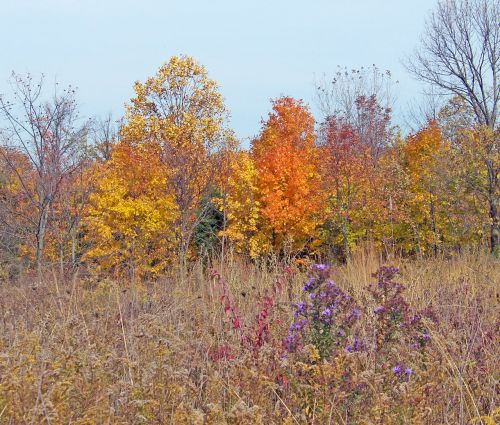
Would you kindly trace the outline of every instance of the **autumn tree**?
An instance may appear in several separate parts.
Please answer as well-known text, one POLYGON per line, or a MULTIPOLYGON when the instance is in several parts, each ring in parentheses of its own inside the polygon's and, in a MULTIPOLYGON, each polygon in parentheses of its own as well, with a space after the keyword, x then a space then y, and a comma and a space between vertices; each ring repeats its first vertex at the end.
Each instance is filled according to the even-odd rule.
POLYGON ((111 157, 111 151, 113 146, 118 142, 119 136, 119 121, 114 121, 112 116, 109 112, 104 118, 100 117, 94 120, 91 131, 93 154, 98 161, 108 161, 111 157))
POLYGON ((422 43, 412 59, 408 63, 408 69, 416 78, 438 88, 442 93, 460 98, 471 107, 474 115, 476 128, 473 139, 476 147, 480 146, 482 164, 487 174, 486 189, 490 223, 490 241, 491 251, 498 254, 499 240, 499 216, 498 175, 499 171, 498 136, 498 119, 500 99, 500 28, 500 0, 440 0, 428 20, 422 43))
POLYGON ((173 187, 167 192, 169 175, 161 163, 160 147, 152 143, 138 144, 127 142, 121 142, 113 148, 110 159, 106 163, 96 164, 97 183, 95 193, 91 194, 86 211, 83 227, 85 234, 85 241, 90 247, 82 259, 90 264, 95 264, 99 270, 112 272, 118 276, 126 276, 131 279, 156 276, 165 271, 167 266, 171 265, 176 256, 171 254, 177 246, 175 226, 178 214, 173 187))
POLYGON ((81 158, 81 148, 85 143, 87 132, 87 123, 79 124, 77 107, 74 90, 70 88, 60 93, 56 92, 49 101, 42 100, 43 81, 35 82, 30 76, 24 77, 14 74, 12 78, 15 89, 12 102, 2 95, 0 99, 0 115, 3 120, 0 136, 2 145, 18 151, 28 158, 32 172, 29 177, 17 172, 16 164, 11 161, 11 156, 5 155, 6 149, 0 151, 6 164, 17 176, 20 186, 30 203, 30 231, 34 241, 36 268, 40 279, 42 269, 47 230, 51 221, 54 203, 59 193, 62 184, 77 168, 81 158))
POLYGON ((249 153, 244 150, 234 155, 229 173, 227 195, 223 203, 218 204, 225 213, 227 224, 221 232, 221 237, 227 237, 232 243, 238 253, 245 254, 254 259, 268 252, 270 248, 268 231, 271 231, 266 226, 261 213, 260 191, 258 186, 257 169, 253 159, 249 153))
POLYGON ((354 245, 361 237, 366 235, 367 227, 367 219, 370 215, 371 202, 371 193, 373 186, 374 170, 370 154, 370 149, 360 141, 360 137, 356 130, 346 122, 339 121, 332 116, 327 118, 321 126, 321 141, 320 146, 322 187, 326 197, 326 207, 324 213, 324 236, 330 246, 341 246, 340 257, 349 259, 354 245))
POLYGON ((430 251, 435 255, 444 243, 446 237, 450 236, 446 230, 446 223, 450 219, 446 189, 448 178, 442 174, 449 170, 449 164, 446 162, 450 154, 449 147, 442 137, 439 129, 433 121, 427 126, 414 135, 409 136, 404 148, 405 168, 409 184, 408 189, 410 194, 406 205, 409 209, 409 215, 412 221, 411 226, 414 230, 414 241, 418 252, 430 251))
POLYGON ((82 160, 72 173, 62 182, 57 196, 53 204, 52 211, 52 215, 48 234, 49 238, 47 246, 47 256, 51 257, 59 263, 60 274, 64 275, 66 269, 75 270, 79 263, 79 258, 82 254, 80 233, 81 227, 89 197, 95 190, 95 179, 99 177, 95 172, 94 165, 90 159, 82 160))
POLYGON ((178 213, 174 227, 179 245, 180 260, 185 261, 198 222, 204 217, 204 212, 199 212, 200 200, 211 190, 213 181, 219 169, 221 156, 216 154, 227 149, 229 136, 225 125, 227 113, 216 83, 208 77, 206 69, 189 56, 174 56, 158 70, 155 76, 147 79, 144 83, 136 82, 134 86, 135 96, 127 107, 126 120, 121 132, 122 140, 140 145, 151 144, 158 146, 160 164, 166 171, 165 193, 173 191, 178 213))
POLYGON ((493 150, 495 142, 490 131, 485 127, 477 126, 475 116, 471 106, 458 96, 454 96, 439 110, 437 123, 445 139, 451 148, 451 165, 454 173, 458 179, 458 184, 461 189, 460 201, 462 214, 461 227, 466 231, 464 238, 468 237, 471 242, 488 233, 491 238, 491 215, 489 198, 493 195, 499 196, 500 186, 490 180, 493 175, 498 176, 498 172, 489 172, 487 164, 498 167, 500 163, 498 157, 499 153, 493 150))
POLYGON ((31 245, 31 202, 22 186, 23 181, 29 182, 32 175, 32 169, 28 158, 17 150, 0 146, 0 201, 0 281, 18 273, 24 265, 27 255, 30 251, 31 245))
POLYGON ((383 71, 374 66, 373 67, 349 70, 345 68, 339 68, 332 78, 323 77, 316 85, 316 100, 319 109, 326 119, 335 116, 337 120, 341 120, 353 128, 358 135, 359 141, 370 149, 372 157, 376 162, 383 149, 390 144, 392 134, 390 125, 391 113, 394 102, 394 84, 390 71, 383 71))
POLYGON ((272 102, 272 111, 262 127, 260 135, 252 141, 251 154, 255 164, 257 175, 257 187, 260 205, 260 212, 268 227, 272 247, 279 252, 296 252, 302 249, 313 240, 319 220, 318 216, 320 205, 319 177, 315 144, 314 120, 308 109, 302 102, 289 97, 282 97, 272 102))

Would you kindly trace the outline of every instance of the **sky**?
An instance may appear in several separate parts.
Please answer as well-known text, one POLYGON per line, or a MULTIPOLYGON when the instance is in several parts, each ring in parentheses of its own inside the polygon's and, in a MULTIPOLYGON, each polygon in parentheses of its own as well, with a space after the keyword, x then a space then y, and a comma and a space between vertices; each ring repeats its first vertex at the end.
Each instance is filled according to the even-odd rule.
POLYGON ((375 65, 392 72, 393 79, 399 82, 395 90, 397 122, 408 105, 420 97, 422 88, 405 70, 402 62, 415 48, 423 31, 426 17, 437 0, 255 0, 249 1, 227 0, 136 0, 0 0, 0 41, 0 93, 8 94, 10 89, 8 81, 12 71, 37 75, 44 74, 47 84, 57 80, 62 85, 70 84, 78 88, 78 99, 82 115, 94 117, 112 113, 116 119, 123 115, 125 103, 133 96, 133 81, 144 81, 173 55, 190 54, 206 67, 211 78, 217 81, 231 115, 231 126, 244 143, 259 132, 262 118, 266 117, 270 109, 270 99, 285 95, 303 99, 315 113, 314 81, 324 74, 332 75, 340 65, 352 68, 375 65))

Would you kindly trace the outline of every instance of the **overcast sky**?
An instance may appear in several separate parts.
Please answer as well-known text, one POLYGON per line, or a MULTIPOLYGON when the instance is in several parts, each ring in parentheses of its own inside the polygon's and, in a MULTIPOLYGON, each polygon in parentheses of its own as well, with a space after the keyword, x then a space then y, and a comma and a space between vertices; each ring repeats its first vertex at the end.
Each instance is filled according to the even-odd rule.
POLYGON ((8 92, 8 79, 11 72, 45 74, 47 80, 77 86, 82 113, 89 116, 104 115, 111 111, 118 119, 123 113, 123 105, 132 95, 132 82, 150 77, 170 56, 183 53, 191 55, 208 68, 210 76, 218 82, 232 116, 232 127, 243 140, 259 132, 261 118, 266 116, 270 108, 269 99, 284 95, 302 98, 314 108, 314 78, 324 73, 332 74, 338 65, 354 68, 376 64, 379 68, 390 70, 397 81, 398 111, 404 110, 408 102, 418 98, 422 88, 404 70, 400 61, 414 49, 423 30, 425 18, 437 0, 248 0, 182 0, 0 0, 0 39, 2 43, 0 54, 0 93, 8 92))

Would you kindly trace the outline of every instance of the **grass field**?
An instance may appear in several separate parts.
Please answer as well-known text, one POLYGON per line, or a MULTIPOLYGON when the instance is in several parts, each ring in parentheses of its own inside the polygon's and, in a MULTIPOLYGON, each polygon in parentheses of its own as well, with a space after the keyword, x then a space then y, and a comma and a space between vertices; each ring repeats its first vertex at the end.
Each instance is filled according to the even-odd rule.
POLYGON ((356 320, 347 328, 340 314, 322 331, 311 321, 302 331, 302 344, 289 351, 283 347, 299 301, 308 295, 302 288, 307 280, 307 267, 283 268, 278 265, 262 267, 232 257, 209 267, 198 264, 184 279, 176 276, 146 285, 78 277, 62 281, 57 274, 47 275, 43 285, 33 286, 29 280, 0 286, 0 424, 306 424, 495 424, 500 420, 499 377, 500 270, 498 261, 485 254, 463 254, 449 259, 395 260, 391 264, 400 267, 400 273, 386 282, 398 281, 407 289, 401 293, 408 306, 397 296, 392 299, 389 291, 375 295, 367 289, 381 263, 373 252, 358 253, 350 264, 330 268, 329 272, 339 291, 344 291, 349 302, 338 309, 356 307, 356 320), (400 319, 378 312, 386 305, 398 310, 400 319), (346 345, 355 337, 358 348, 346 345), (328 347, 323 354, 317 347, 328 347))

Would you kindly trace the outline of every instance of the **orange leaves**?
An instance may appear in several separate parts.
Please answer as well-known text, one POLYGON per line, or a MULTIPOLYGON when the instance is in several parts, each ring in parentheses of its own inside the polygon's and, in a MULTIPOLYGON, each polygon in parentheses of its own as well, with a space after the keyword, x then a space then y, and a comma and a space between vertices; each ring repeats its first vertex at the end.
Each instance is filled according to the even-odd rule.
POLYGON ((320 205, 319 177, 315 146, 314 119, 302 102, 289 97, 283 97, 273 102, 273 110, 264 124, 261 135, 252 142, 252 155, 257 172, 257 184, 261 206, 261 214, 269 226, 274 248, 280 250, 286 249, 293 250, 302 249, 312 236, 318 223, 317 215, 320 205))

